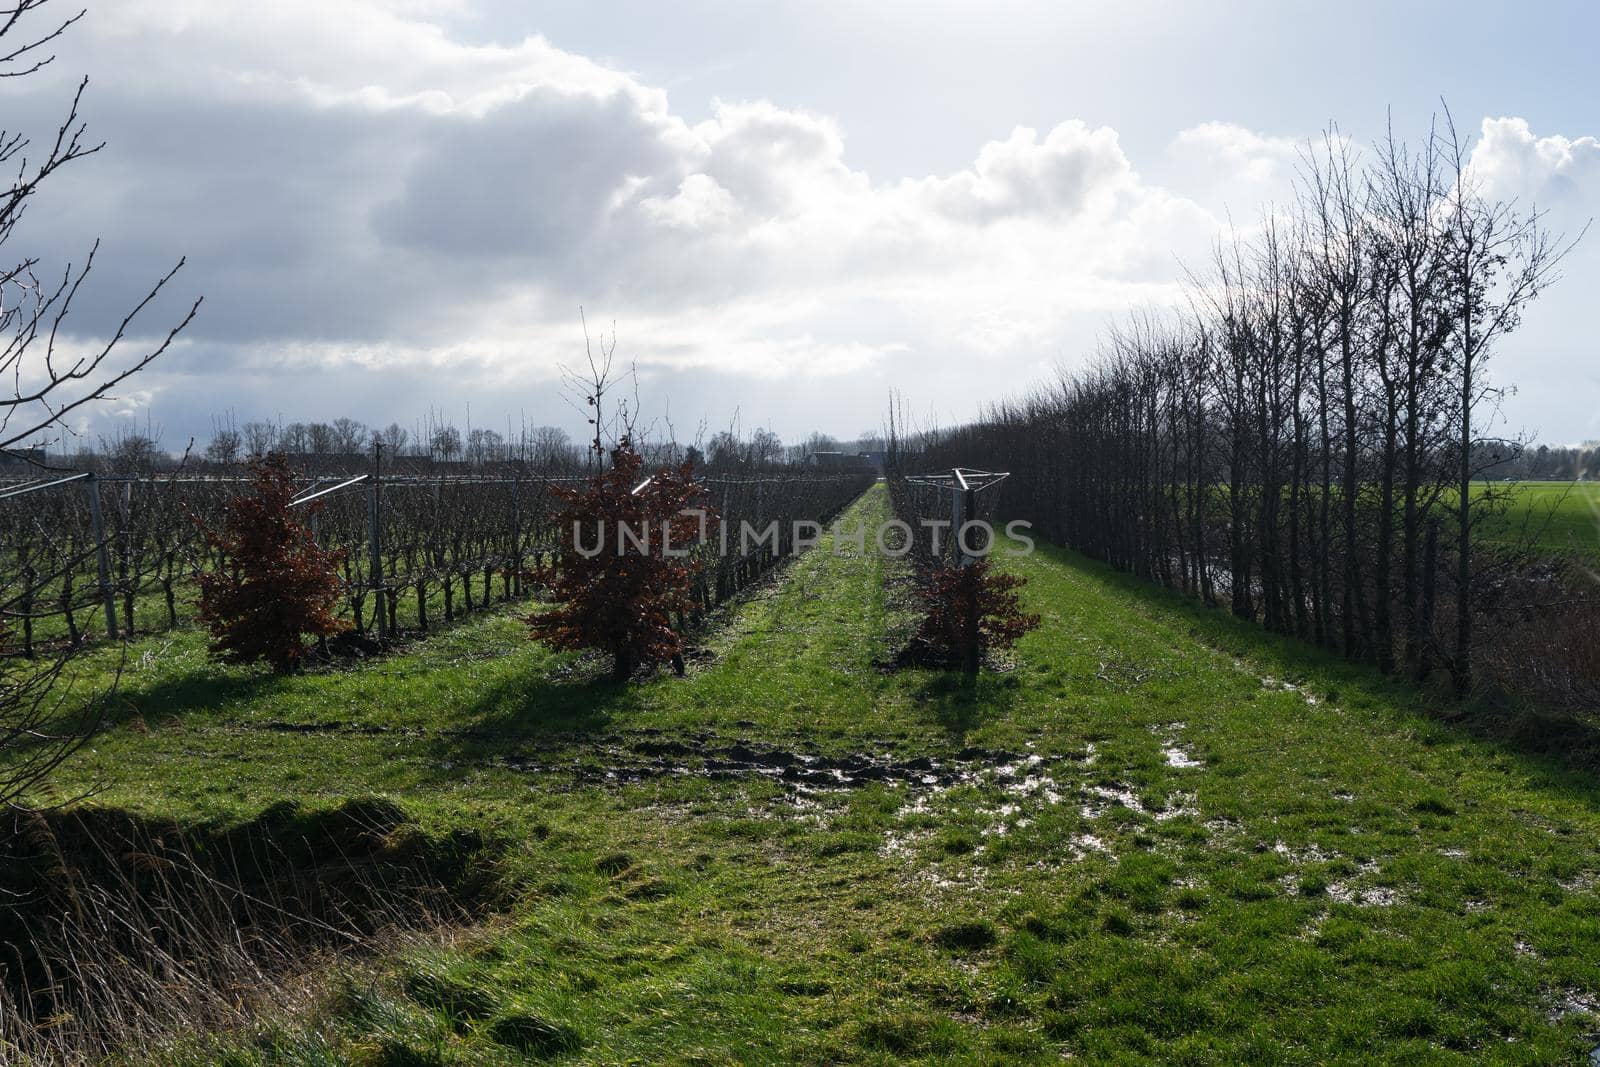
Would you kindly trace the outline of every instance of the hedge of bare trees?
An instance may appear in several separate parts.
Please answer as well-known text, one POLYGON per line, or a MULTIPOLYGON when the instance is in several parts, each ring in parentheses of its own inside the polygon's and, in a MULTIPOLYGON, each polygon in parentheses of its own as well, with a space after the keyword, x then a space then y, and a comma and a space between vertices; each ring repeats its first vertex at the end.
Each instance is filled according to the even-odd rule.
POLYGON ((1487 438, 1498 395, 1486 372, 1492 351, 1554 275, 1567 245, 1547 232, 1538 213, 1485 195, 1467 165, 1467 147, 1447 122, 1414 144, 1388 137, 1363 159, 1337 132, 1306 148, 1296 202, 1218 246, 1208 270, 1192 273, 1187 312, 1135 314, 1109 336, 1093 365, 990 409, 973 425, 931 437, 920 463, 947 468, 956 462, 1009 471, 1007 513, 1032 520, 1045 536, 1128 571, 1230 607, 1233 613, 1381 666, 1422 676, 1443 667, 1459 691, 1474 681, 1475 621, 1494 608, 1512 559, 1479 551, 1473 531, 1503 501, 1478 475, 1515 448, 1487 438))

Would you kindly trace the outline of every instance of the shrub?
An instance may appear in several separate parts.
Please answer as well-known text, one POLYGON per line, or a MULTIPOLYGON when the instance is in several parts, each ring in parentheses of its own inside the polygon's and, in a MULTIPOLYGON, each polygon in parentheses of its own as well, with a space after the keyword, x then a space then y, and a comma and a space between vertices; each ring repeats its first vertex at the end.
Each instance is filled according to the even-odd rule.
POLYGON ((211 654, 231 662, 268 662, 277 673, 292 672, 305 654, 304 638, 332 635, 346 628, 333 614, 339 589, 337 569, 343 554, 319 549, 309 529, 289 507, 297 492, 285 457, 276 453, 249 465, 253 482, 250 491, 227 504, 222 533, 203 528, 207 540, 225 555, 225 569, 200 576, 200 617, 212 632, 211 654))
POLYGON ((922 640, 952 660, 959 660, 967 672, 975 674, 989 651, 1011 648, 1023 635, 1040 625, 1040 616, 1023 613, 1017 591, 1026 582, 1017 576, 993 573, 987 559, 975 559, 965 566, 936 563, 931 567, 923 592, 927 610, 919 635, 922 640))
POLYGON ((560 566, 549 588, 556 607, 528 618, 534 636, 559 649, 603 651, 612 657, 616 679, 627 680, 639 664, 681 659, 682 637, 672 621, 696 607, 691 588, 700 564, 689 557, 668 554, 686 549, 701 532, 703 514, 708 528, 716 513, 705 504, 703 489, 693 480, 691 464, 661 469, 642 486, 643 461, 625 436, 611 453, 611 464, 580 489, 556 489, 561 505, 555 520, 561 537, 560 566), (695 506, 700 514, 683 514, 695 506))

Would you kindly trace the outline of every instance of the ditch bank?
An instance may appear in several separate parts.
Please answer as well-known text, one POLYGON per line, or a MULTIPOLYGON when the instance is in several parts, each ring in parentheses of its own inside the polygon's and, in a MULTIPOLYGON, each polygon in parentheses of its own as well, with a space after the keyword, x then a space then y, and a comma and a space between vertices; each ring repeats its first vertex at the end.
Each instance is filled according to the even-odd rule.
POLYGON ((241 824, 195 826, 90 804, 43 812, 8 812, 0 825, 0 1035, 0 1056, 62 1063, 92 1060, 140 1041, 238 1024, 284 983, 341 954, 368 951, 389 933, 474 921, 503 901, 498 859, 504 847, 469 830, 430 836, 393 802, 368 797, 319 811, 282 803, 241 824))

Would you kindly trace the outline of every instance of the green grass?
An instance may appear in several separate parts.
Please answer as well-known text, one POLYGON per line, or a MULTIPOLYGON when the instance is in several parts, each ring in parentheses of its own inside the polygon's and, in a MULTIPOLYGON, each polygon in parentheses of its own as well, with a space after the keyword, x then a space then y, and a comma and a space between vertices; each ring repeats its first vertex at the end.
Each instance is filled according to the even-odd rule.
POLYGON ((1600 483, 1544 482, 1522 482, 1508 487, 1510 494, 1504 512, 1484 518, 1480 538, 1487 544, 1521 546, 1528 538, 1542 550, 1600 562, 1600 483))
MULTIPOLYGON (((157 578, 145 578, 133 598, 133 628, 136 635, 166 633, 175 615, 180 626, 197 622, 199 614, 199 584, 189 577, 175 580, 173 612, 169 613, 164 592, 157 578)), ((64 614, 59 610, 60 579, 43 584, 34 592, 34 640, 48 650, 53 642, 62 643, 70 633, 64 614)), ((97 580, 92 569, 74 575, 73 614, 79 633, 92 640, 102 640, 105 631, 103 602, 99 597, 97 580)), ((398 587, 395 620, 398 627, 407 630, 418 627, 419 613, 413 585, 405 584, 398 587)), ((446 624, 443 586, 436 578, 427 584, 426 612, 430 631, 446 624)), ((10 646, 21 645, 23 604, 12 603, 13 615, 5 620, 10 631, 5 639, 10 646)), ((483 609, 484 578, 480 569, 471 574, 473 614, 483 609)), ((458 576, 453 583, 452 613, 458 618, 467 615, 462 581, 458 576)), ((498 573, 491 580, 491 601, 498 604, 505 599, 505 581, 498 573)), ((127 621, 123 596, 119 591, 114 596, 118 631, 126 630, 127 621)), ((352 622, 354 610, 348 598, 341 596, 335 612, 347 622, 352 622)), ((362 602, 362 617, 372 626, 374 598, 369 594, 362 602)))
MULTIPOLYGON (((99 801, 192 818, 244 818, 283 798, 330 804, 350 795, 386 793, 431 827, 473 826, 515 841, 507 868, 521 895, 505 915, 455 942, 413 947, 379 963, 379 980, 334 981, 320 1008, 263 1024, 261 1032, 161 1051, 160 1061, 205 1063, 900 1062, 1356 1063, 1578 1063, 1600 1039, 1599 790, 1591 777, 1425 714, 1429 696, 1050 548, 1005 564, 1029 580, 1023 600, 1044 622, 1020 647, 1013 670, 986 674, 971 689, 946 675, 878 667, 907 623, 883 560, 833 555, 827 542, 726 615, 688 676, 619 687, 529 641, 514 617, 486 615, 367 667, 281 679, 206 663, 202 637, 186 630, 133 646, 115 724, 67 767, 59 788, 100 787, 99 801), (962 770, 948 788, 878 781, 801 798, 771 779, 703 774, 698 753, 742 743, 838 759, 859 753, 962 770), (645 767, 664 745, 686 772, 607 783, 605 766, 645 767)), ((887 506, 879 487, 845 519, 877 521, 887 506)))

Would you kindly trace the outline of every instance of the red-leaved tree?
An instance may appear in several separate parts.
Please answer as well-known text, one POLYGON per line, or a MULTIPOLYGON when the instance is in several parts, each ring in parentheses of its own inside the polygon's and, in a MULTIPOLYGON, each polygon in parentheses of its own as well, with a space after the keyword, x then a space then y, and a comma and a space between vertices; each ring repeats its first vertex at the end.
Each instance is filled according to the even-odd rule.
POLYGON ((935 564, 930 571, 923 591, 927 610, 919 635, 923 641, 949 658, 960 661, 968 674, 976 674, 988 651, 1007 649, 1040 624, 1040 615, 1023 613, 1017 589, 1026 582, 1015 575, 993 573, 987 559, 975 559, 966 566, 935 564))
POLYGON ((612 657, 616 679, 627 680, 639 664, 675 660, 682 654, 682 635, 673 623, 697 606, 691 590, 700 562, 684 553, 704 531, 708 537, 716 518, 702 487, 694 481, 690 464, 662 469, 644 481, 643 461, 625 436, 611 452, 611 464, 580 489, 555 489, 561 505, 556 518, 561 539, 560 564, 549 589, 555 607, 527 618, 534 636, 559 649, 603 651, 612 657))
POLYGON ((253 483, 249 491, 228 503, 221 533, 202 527, 208 541, 222 552, 227 562, 223 570, 200 576, 200 618, 212 630, 211 654, 231 662, 268 662, 277 673, 291 673, 305 656, 305 638, 331 635, 346 628, 334 615, 339 589, 338 569, 343 553, 322 550, 307 526, 290 506, 297 492, 286 457, 276 452, 249 465, 253 483))

